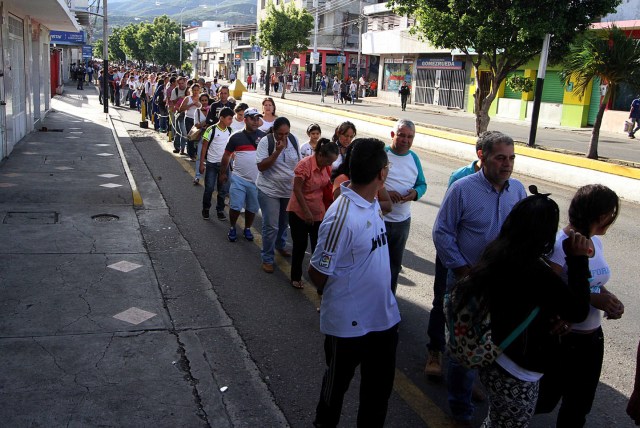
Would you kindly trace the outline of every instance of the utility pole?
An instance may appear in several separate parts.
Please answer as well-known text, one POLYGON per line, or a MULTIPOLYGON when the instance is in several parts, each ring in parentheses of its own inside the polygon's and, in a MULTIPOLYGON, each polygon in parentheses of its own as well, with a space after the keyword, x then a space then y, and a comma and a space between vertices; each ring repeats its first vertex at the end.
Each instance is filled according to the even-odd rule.
POLYGON ((108 0, 103 0, 103 69, 103 80, 102 84, 103 94, 103 110, 106 115, 109 111, 109 102, 110 98, 109 94, 108 63, 108 21, 107 6, 108 0))
POLYGON ((313 59, 311 81, 311 88, 315 93, 316 88, 315 83, 316 81, 318 56, 317 46, 318 26, 318 19, 319 0, 314 0, 313 5, 315 8, 314 36, 313 55, 313 59))
POLYGON ((268 53, 267 56, 267 64, 265 76, 265 96, 269 96, 271 80, 270 75, 270 53, 268 53))
POLYGON ((546 72, 547 62, 550 40, 550 34, 546 34, 543 42, 536 82, 533 107, 528 145, 530 147, 534 147, 536 137, 540 106, 543 87, 546 72))

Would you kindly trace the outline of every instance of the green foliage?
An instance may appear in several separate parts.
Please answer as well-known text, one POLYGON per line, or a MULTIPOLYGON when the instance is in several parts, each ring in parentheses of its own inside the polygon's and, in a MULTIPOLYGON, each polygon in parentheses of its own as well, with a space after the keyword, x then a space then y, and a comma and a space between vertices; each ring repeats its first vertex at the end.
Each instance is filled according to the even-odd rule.
POLYGON ((104 43, 102 39, 97 39, 93 44, 93 57, 96 58, 103 58, 103 49, 104 43))
POLYGON ((112 29, 112 32, 108 38, 108 53, 110 61, 125 61, 126 56, 125 52, 121 49, 122 28, 116 27, 112 29))
POLYGON ((570 45, 568 54, 563 62, 561 77, 567 85, 573 80, 575 90, 583 97, 590 82, 597 76, 604 83, 617 86, 623 82, 637 87, 640 82, 640 40, 629 37, 620 29, 614 26, 605 33, 601 35, 594 32, 587 33, 578 38, 575 43, 570 45))
POLYGON ((190 62, 184 62, 181 67, 181 68, 184 72, 186 75, 191 76, 191 74, 193 71, 193 67, 190 62))
MULTIPOLYGON (((112 34, 109 38, 109 55, 111 60, 124 60, 126 55, 128 59, 137 61, 144 65, 149 60, 161 65, 171 64, 177 66, 181 63, 180 58, 180 27, 178 23, 167 16, 163 15, 154 19, 153 23, 147 23, 143 22, 130 24, 124 27, 115 27, 112 34)), ((188 58, 196 47, 196 43, 189 43, 182 41, 182 59, 188 58)))
POLYGON ((586 92, 594 78, 599 77, 601 82, 607 85, 607 89, 601 101, 599 110, 594 124, 588 153, 588 157, 592 159, 598 159, 598 147, 599 133, 603 115, 607 104, 612 94, 621 83, 626 83, 638 89, 640 81, 640 40, 634 39, 627 35, 619 28, 613 26, 603 34, 592 32, 585 33, 569 46, 569 52, 563 62, 561 77, 566 84, 573 82, 575 91, 582 97, 586 92))
POLYGON ((279 61, 287 66, 297 57, 300 52, 306 51, 308 46, 310 33, 313 28, 313 17, 306 10, 296 8, 294 2, 289 2, 287 6, 282 2, 277 9, 270 0, 267 6, 267 14, 265 19, 260 21, 257 43, 262 49, 277 57, 279 61))
POLYGON ((476 81, 479 76, 480 65, 487 65, 492 75, 491 89, 485 99, 480 99, 478 91, 476 95, 476 106, 477 124, 482 119, 483 123, 476 127, 477 132, 485 131, 488 124, 488 110, 497 93, 499 86, 508 74, 531 60, 540 53, 545 34, 551 34, 549 59, 551 63, 557 62, 566 54, 568 47, 575 37, 587 30, 590 24, 599 17, 614 11, 621 0, 547 0, 527 1, 499 0, 392 0, 391 5, 396 14, 413 16, 418 20, 413 32, 427 39, 438 48, 458 49, 470 58, 476 69, 476 81))
POLYGON ((515 75, 511 75, 506 79, 506 84, 509 88, 515 92, 529 92, 534 89, 535 83, 532 79, 521 76, 515 75))

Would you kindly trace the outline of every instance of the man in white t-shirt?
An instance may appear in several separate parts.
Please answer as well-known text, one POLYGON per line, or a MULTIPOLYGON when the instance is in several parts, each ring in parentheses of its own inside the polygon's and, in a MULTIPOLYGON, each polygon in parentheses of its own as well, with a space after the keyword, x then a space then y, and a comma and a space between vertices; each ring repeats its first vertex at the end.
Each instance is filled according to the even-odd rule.
POLYGON ((396 292, 398 277, 402 264, 403 255, 410 229, 411 217, 411 203, 421 198, 426 191, 426 183, 420 160, 416 153, 410 150, 415 136, 415 126, 412 121, 401 119, 396 124, 391 132, 392 141, 391 146, 386 148, 391 166, 385 186, 391 198, 393 205, 392 211, 385 215, 385 223, 388 237, 391 272, 391 289, 395 295, 396 292))
POLYGON ((342 184, 341 194, 329 208, 320 227, 317 245, 310 263, 309 276, 323 298, 320 310, 320 330, 326 335, 324 347, 327 366, 314 422, 317 427, 334 427, 338 425, 344 396, 357 366, 361 365, 360 403, 358 413, 358 427, 382 427, 386 417, 388 400, 392 390, 395 372, 395 360, 400 316, 396 300, 389 287, 390 279, 389 258, 385 228, 381 210, 376 198, 377 192, 384 184, 389 168, 383 142, 376 139, 360 139, 355 141, 351 156, 351 182, 342 184))
POLYGON ((233 116, 233 111, 228 108, 223 108, 220 112, 218 123, 212 126, 208 127, 203 136, 203 145, 201 151, 201 159, 199 167, 201 174, 205 172, 205 165, 206 163, 205 186, 203 200, 202 215, 204 219, 209 219, 209 212, 212 204, 211 200, 214 191, 217 187, 217 193, 216 210, 218 219, 223 221, 227 219, 224 213, 225 198, 229 191, 229 182, 220 183, 219 178, 224 152, 232 132, 230 126, 233 116))

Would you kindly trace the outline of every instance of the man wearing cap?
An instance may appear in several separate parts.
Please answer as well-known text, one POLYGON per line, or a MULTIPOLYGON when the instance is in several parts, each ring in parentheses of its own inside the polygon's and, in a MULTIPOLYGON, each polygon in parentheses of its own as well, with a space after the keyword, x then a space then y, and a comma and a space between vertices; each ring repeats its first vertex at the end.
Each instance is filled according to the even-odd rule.
POLYGON ((222 185, 226 182, 229 163, 231 156, 235 153, 234 170, 230 177, 229 198, 229 209, 230 229, 227 236, 230 242, 235 242, 237 238, 236 224, 241 211, 245 208, 245 225, 243 234, 246 240, 253 241, 253 236, 250 229, 252 225, 259 207, 258 200, 258 191, 255 184, 258 174, 256 158, 256 151, 258 143, 265 133, 258 129, 259 120, 262 116, 254 107, 244 111, 244 120, 245 126, 243 130, 232 134, 227 145, 222 159, 219 180, 222 185))

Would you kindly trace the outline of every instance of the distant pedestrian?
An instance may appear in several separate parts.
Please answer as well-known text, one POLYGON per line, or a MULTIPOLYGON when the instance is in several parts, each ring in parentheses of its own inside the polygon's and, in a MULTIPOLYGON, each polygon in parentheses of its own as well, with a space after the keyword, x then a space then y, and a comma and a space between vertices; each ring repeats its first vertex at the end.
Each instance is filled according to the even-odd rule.
POLYGON ((311 259, 308 276, 323 297, 320 309, 320 330, 325 336, 324 348, 327 367, 323 378, 320 397, 313 424, 317 427, 336 427, 339 422, 344 397, 357 367, 361 367, 361 375, 357 423, 358 427, 383 427, 386 417, 389 398, 393 387, 400 316, 397 303, 389 287, 390 279, 389 261, 385 227, 375 195, 384 184, 389 165, 383 142, 375 139, 363 139, 356 142, 351 161, 351 181, 342 185, 341 195, 329 208, 319 230, 318 243, 311 259))
POLYGON ((628 137, 634 139, 636 131, 640 128, 640 96, 633 100, 631 104, 630 112, 629 117, 632 123, 632 128, 628 135, 630 136, 628 137))
POLYGON ((77 88, 79 90, 83 90, 83 88, 85 77, 85 68, 83 64, 78 64, 76 68, 77 88))
POLYGON ((325 77, 323 76, 320 81, 319 85, 320 85, 321 98, 321 102, 324 103, 327 90, 327 81, 325 77))
POLYGON ((334 97, 334 103, 338 102, 339 101, 340 87, 340 83, 337 78, 334 78, 334 83, 333 81, 332 89, 334 97))
POLYGON ((406 111, 406 107, 408 98, 410 94, 410 89, 406 81, 403 81, 403 82, 398 92, 401 98, 401 107, 402 111, 406 111))
POLYGON ((352 79, 350 84, 349 87, 349 92, 351 104, 354 104, 357 97, 357 85, 355 81, 355 80, 352 79))

